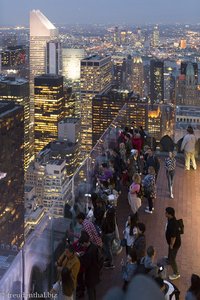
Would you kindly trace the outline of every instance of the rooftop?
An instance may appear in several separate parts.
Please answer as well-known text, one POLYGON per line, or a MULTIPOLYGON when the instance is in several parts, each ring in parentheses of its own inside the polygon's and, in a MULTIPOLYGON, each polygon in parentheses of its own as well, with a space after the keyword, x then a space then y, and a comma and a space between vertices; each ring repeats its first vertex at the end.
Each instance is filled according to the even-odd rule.
POLYGON ((61 121, 60 120, 59 124, 67 123, 71 123, 75 124, 80 121, 80 118, 67 117, 65 118, 61 121))
POLYGON ((28 83, 28 80, 27 80, 23 78, 19 78, 12 76, 8 76, 0 75, 0 83, 5 83, 11 85, 22 85, 28 83))

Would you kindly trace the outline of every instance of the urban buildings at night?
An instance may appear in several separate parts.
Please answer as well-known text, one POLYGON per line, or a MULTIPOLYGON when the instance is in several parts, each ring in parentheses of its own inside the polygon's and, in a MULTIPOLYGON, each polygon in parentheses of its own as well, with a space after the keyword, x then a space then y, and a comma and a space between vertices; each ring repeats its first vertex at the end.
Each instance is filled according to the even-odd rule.
POLYGON ((30 162, 30 107, 29 85, 29 83, 26 79, 17 77, 0 76, 0 101, 2 100, 6 100, 17 103, 23 106, 24 112, 24 167, 25 171, 28 167, 30 162))
POLYGON ((158 103, 163 101, 164 99, 164 63, 161 61, 151 60, 150 63, 150 98, 152 103, 156 102, 158 103))
MULTIPOLYGON (((140 131, 144 143, 154 148, 161 161, 161 167, 157 183, 158 196, 155 200, 155 210, 153 218, 149 215, 145 216, 140 208, 141 219, 151 228, 156 224, 162 224, 165 207, 169 203, 177 208, 177 216, 184 219, 186 231, 183 239, 184 250, 188 251, 188 229, 193 224, 193 218, 198 212, 197 199, 199 194, 196 188, 199 176, 198 165, 197 170, 185 173, 182 153, 178 153, 176 174, 174 184, 174 199, 168 199, 166 178, 162 160, 166 154, 160 140, 164 139, 171 142, 173 149, 179 152, 181 140, 186 133, 188 126, 193 126, 197 140, 195 152, 197 158, 200 153, 200 82, 199 75, 200 53, 200 24, 182 24, 178 22, 170 25, 162 24, 156 15, 150 23, 141 18, 140 25, 123 22, 112 23, 111 18, 104 24, 80 24, 84 13, 75 8, 80 20, 72 24, 63 24, 56 17, 56 13, 48 14, 49 3, 44 10, 51 21, 39 10, 31 10, 29 26, 15 26, 7 25, 0 27, 0 236, 0 299, 6 300, 5 291, 26 295, 30 292, 42 292, 50 290, 56 278, 54 270, 55 258, 65 244, 67 229, 81 231, 75 224, 75 215, 81 211, 88 213, 90 194, 98 192, 99 185, 95 181, 98 167, 105 161, 109 161, 109 150, 118 147, 120 134, 126 125, 131 128, 129 135, 131 139, 135 129, 140 131), (191 190, 191 200, 188 193, 190 180, 195 187, 191 190), (186 206, 182 200, 187 201, 186 206)), ((183 291, 186 285, 185 261, 180 267, 182 272, 180 282, 183 291)), ((119 199, 117 214, 123 211, 120 201, 128 196, 122 192, 119 199)), ((199 272, 198 258, 191 260, 194 272, 199 272)), ((158 233, 160 240, 154 235, 151 243, 159 244, 162 238, 158 233)), ((61 9, 66 10, 70 7, 55 5, 54 10, 61 9)), ((122 229, 121 215, 119 219, 120 233, 122 229)), ((162 245, 158 247, 159 256, 165 253, 160 251, 162 245)), ((199 224, 199 217, 194 223, 199 224)), ((112 10, 108 16, 112 18, 112 10)), ((104 285, 106 276, 102 280, 104 285)), ((191 236, 197 233, 190 232, 191 236)))
POLYGON ((81 60, 81 123, 81 143, 82 151, 86 153, 92 149, 92 100, 95 95, 110 90, 112 81, 111 66, 111 61, 110 57, 91 56, 85 59, 81 60))
POLYGON ((57 139, 58 135, 58 124, 64 116, 65 102, 64 98, 63 85, 63 77, 58 75, 46 74, 40 76, 36 76, 34 80, 34 92, 35 112, 34 116, 35 130, 35 155, 46 146, 50 141, 57 139))
POLYGON ((1 143, 0 152, 0 172, 6 175, 0 178, 0 228, 1 242, 4 246, 8 245, 9 249, 10 249, 14 246, 18 248, 22 246, 24 242, 24 161, 23 163, 24 155, 24 113, 23 106, 9 101, 0 101, 0 139, 1 143))
MULTIPOLYGON (((35 119, 34 112, 35 107, 34 92, 34 80, 35 76, 47 73, 46 72, 47 64, 46 65, 47 59, 46 53, 47 49, 47 43, 54 40, 58 39, 58 31, 54 25, 38 10, 34 10, 30 12, 30 56, 29 60, 30 76, 30 122, 31 132, 34 133, 34 117, 35 119)), ((31 155, 31 160, 34 156, 34 134, 30 135, 31 155)))

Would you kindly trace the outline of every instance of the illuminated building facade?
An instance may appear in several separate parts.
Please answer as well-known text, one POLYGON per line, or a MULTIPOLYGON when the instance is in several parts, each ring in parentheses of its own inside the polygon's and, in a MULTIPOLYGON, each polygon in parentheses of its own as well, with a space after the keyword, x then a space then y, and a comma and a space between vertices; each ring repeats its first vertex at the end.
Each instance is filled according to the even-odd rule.
POLYGON ((23 160, 24 152, 23 154, 24 144, 24 116, 23 107, 10 101, 0 101, 0 139, 1 143, 0 150, 0 173, 6 175, 0 177, 0 237, 1 244, 4 244, 6 250, 6 244, 10 248, 15 245, 18 247, 23 244, 24 238, 24 175, 23 160))
POLYGON ((126 122, 127 126, 131 126, 131 122, 135 122, 136 126, 142 126, 147 131, 148 121, 147 119, 148 115, 148 104, 139 100, 138 99, 137 95, 132 92, 123 91, 119 90, 112 90, 108 92, 96 95, 92 101, 92 112, 93 116, 92 123, 92 129, 93 147, 98 140, 118 114, 123 105, 127 103, 128 107, 126 113, 127 119, 126 117, 126 122))
POLYGON ((128 108, 129 108, 127 112, 127 118, 129 121, 129 126, 133 126, 132 125, 131 123, 134 121, 136 126, 138 127, 142 126, 144 130, 148 130, 148 99, 140 100, 136 96, 134 97, 135 96, 131 97, 128 103, 128 108))
POLYGON ((5 50, 0 51, 0 72, 5 75, 16 75, 20 77, 24 77, 24 78, 28 79, 29 71, 28 61, 27 56, 27 47, 20 45, 16 46, 10 46, 5 50))
POLYGON ((50 211, 50 214, 54 216, 63 216, 64 212, 64 206, 66 198, 68 178, 66 168, 66 164, 65 160, 58 159, 56 160, 51 160, 47 163, 45 168, 44 187, 43 205, 46 212, 50 211))
POLYGON ((157 140, 159 141, 164 135, 168 135, 171 137, 173 136, 174 126, 174 111, 171 105, 163 104, 156 105, 155 103, 154 105, 149 105, 148 110, 148 131, 149 135, 153 137, 157 140))
POLYGON ((63 77, 58 75, 45 74, 40 76, 35 77, 35 87, 34 85, 35 93, 35 152, 36 154, 47 145, 50 141, 57 139, 58 135, 58 124, 64 116, 64 109, 65 105, 64 101, 63 84, 63 77))
POLYGON ((71 116, 80 117, 81 115, 81 105, 80 84, 80 80, 81 60, 85 58, 86 54, 84 49, 62 48, 62 74, 64 77, 64 84, 72 88, 71 93, 67 93, 66 104, 67 105, 66 110, 66 116, 71 116), (74 110, 73 114, 68 114, 69 110, 68 109, 69 107, 71 112, 72 103, 73 101, 74 110))
POLYGON ((4 68, 10 68, 15 67, 20 65, 25 64, 26 56, 26 52, 23 46, 15 46, 11 47, 11 46, 6 49, 8 50, 1 51, 0 56, 1 54, 1 67, 4 68))
POLYGON ((144 91, 144 72, 142 58, 140 57, 135 57, 133 58, 132 73, 132 88, 133 92, 140 95, 140 97, 143 97, 144 91))
POLYGON ((48 74, 52 74, 61 75, 62 72, 61 71, 62 66, 61 65, 61 43, 58 41, 49 41, 51 42, 47 42, 46 57, 46 73, 48 74))
POLYGON ((20 78, 11 77, 5 76, 0 76, 0 99, 5 100, 14 101, 24 107, 24 167, 25 171, 28 167, 30 162, 30 106, 29 87, 29 83, 27 80, 20 78))
POLYGON ((153 30, 151 42, 151 46, 155 48, 159 47, 159 38, 160 34, 159 33, 159 29, 157 25, 156 25, 153 30))
POLYGON ((75 90, 71 87, 68 88, 64 87, 65 106, 65 116, 68 117, 73 117, 80 118, 81 113, 80 108, 81 110, 80 96, 80 92, 74 91, 75 90))
POLYGON ((80 80, 80 69, 81 61, 85 56, 85 50, 83 49, 64 48, 62 48, 62 49, 62 74, 64 77, 64 79, 73 81, 80 80))
POLYGON ((159 103, 163 101, 164 99, 164 63, 161 61, 155 60, 151 60, 150 63, 150 97, 151 103, 159 103))
POLYGON ((63 216, 63 211, 64 205, 66 201, 67 186, 69 178, 68 179, 66 168, 66 164, 65 160, 59 159, 54 159, 50 158, 49 154, 51 150, 47 148, 47 149, 41 151, 37 156, 36 160, 32 163, 27 172, 26 177, 26 182, 27 186, 34 187, 35 189, 36 202, 40 204, 43 208, 45 212, 47 212, 52 216, 59 217, 63 216))
POLYGON ((115 117, 118 115, 119 111, 123 106, 127 100, 130 95, 130 93, 124 92, 119 92, 116 90, 112 90, 108 92, 96 95, 93 99, 92 102, 92 140, 93 148, 101 136, 109 126, 115 117))
POLYGON ((180 73, 181 73, 179 77, 178 77, 176 89, 176 104, 183 105, 191 105, 198 106, 200 102, 200 94, 198 88, 198 65, 197 63, 187 62, 182 62, 181 65, 180 73))
POLYGON ((115 46, 119 46, 120 45, 120 41, 119 28, 116 26, 114 29, 113 37, 113 41, 115 46))
MULTIPOLYGON (((30 12, 30 62, 29 60, 30 66, 30 120, 31 132, 34 132, 34 77, 38 75, 45 74, 46 72, 46 65, 47 57, 46 59, 47 42, 57 40, 58 35, 58 31, 54 25, 38 10, 34 10, 30 12)), ((32 155, 34 158, 34 135, 31 135, 30 139, 31 139, 30 143, 31 145, 32 155)))
POLYGON ((113 68, 113 83, 116 89, 124 89, 126 84, 126 79, 125 81, 126 73, 126 61, 125 57, 119 56, 112 56, 113 68))
POLYGON ((185 39, 181 39, 180 42, 180 48, 182 49, 186 49, 187 45, 187 43, 185 39))
POLYGON ((91 56, 81 61, 81 118, 82 122, 81 127, 81 143, 82 151, 88 153, 92 148, 92 100, 94 96, 100 93, 108 91, 111 87, 112 80, 111 67, 111 61, 110 57, 91 56))

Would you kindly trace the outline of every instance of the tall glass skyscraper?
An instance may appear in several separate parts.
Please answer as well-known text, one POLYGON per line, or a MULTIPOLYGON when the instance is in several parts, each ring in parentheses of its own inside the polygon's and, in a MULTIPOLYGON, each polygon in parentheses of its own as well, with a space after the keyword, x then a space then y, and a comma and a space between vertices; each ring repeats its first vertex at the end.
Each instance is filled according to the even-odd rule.
POLYGON ((81 143, 82 151, 85 153, 89 152, 92 148, 92 100, 94 96, 100 93, 108 91, 110 89, 112 80, 111 69, 111 58, 109 57, 91 56, 81 61, 81 123, 82 121, 81 128, 81 143))
POLYGON ((163 101, 164 99, 164 63, 163 61, 155 60, 151 60, 150 63, 150 98, 152 103, 156 102, 159 103, 163 101))
MULTIPOLYGON (((46 56, 47 42, 58 39, 58 31, 54 25, 38 10, 34 10, 30 12, 30 110, 31 132, 34 132, 34 77, 42 74, 46 73, 46 63, 47 59, 46 56)), ((34 135, 32 135, 30 139, 31 139, 32 153, 30 154, 34 155, 34 135)))

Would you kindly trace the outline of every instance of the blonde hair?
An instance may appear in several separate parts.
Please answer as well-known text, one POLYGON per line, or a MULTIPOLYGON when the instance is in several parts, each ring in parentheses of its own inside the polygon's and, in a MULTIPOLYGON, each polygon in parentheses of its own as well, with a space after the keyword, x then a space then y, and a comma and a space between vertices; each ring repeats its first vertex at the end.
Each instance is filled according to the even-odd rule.
POLYGON ((137 173, 133 175, 133 180, 136 184, 140 184, 141 182, 141 176, 137 173))
POLYGON ((155 170, 153 166, 149 166, 148 170, 148 174, 155 175, 155 170))

